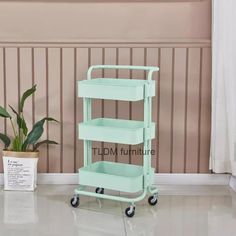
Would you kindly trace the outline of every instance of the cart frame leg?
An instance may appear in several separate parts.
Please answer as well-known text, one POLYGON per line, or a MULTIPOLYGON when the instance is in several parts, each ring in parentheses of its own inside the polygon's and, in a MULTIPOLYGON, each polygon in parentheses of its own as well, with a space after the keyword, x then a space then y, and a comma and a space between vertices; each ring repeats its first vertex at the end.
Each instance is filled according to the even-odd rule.
POLYGON ((142 194, 137 197, 132 198, 126 197, 117 196, 113 195, 101 194, 93 192, 86 191, 84 190, 85 186, 81 186, 80 184, 79 188, 75 189, 74 193, 78 196, 79 195, 84 195, 99 198, 105 199, 118 201, 130 203, 132 204, 139 201, 143 200, 147 194, 148 190, 147 188, 144 189, 142 193, 142 194))
POLYGON ((158 190, 156 186, 150 186, 149 185, 148 190, 151 194, 158 194, 158 190))
POLYGON ((76 190, 75 188, 74 192, 76 196, 81 195, 91 196, 92 197, 105 199, 118 201, 125 202, 133 204, 136 202, 143 200, 146 196, 149 191, 152 195, 157 195, 158 193, 157 187, 155 186, 149 186, 143 190, 142 194, 136 197, 124 197, 112 195, 103 194, 92 192, 91 192, 84 190, 86 186, 80 185, 76 190))

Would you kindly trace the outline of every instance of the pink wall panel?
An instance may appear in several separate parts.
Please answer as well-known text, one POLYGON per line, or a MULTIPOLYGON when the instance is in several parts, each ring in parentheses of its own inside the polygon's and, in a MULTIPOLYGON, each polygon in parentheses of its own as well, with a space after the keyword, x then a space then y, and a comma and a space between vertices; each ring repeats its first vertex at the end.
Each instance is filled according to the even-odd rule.
MULTIPOLYGON (((117 118, 117 109, 118 109, 117 105, 117 101, 109 100, 104 100, 102 106, 103 104, 103 108, 102 112, 103 112, 102 116, 104 117, 113 118, 117 118)), ((111 149, 115 151, 117 147, 117 144, 107 143, 103 143, 102 148, 104 148, 103 156, 103 160, 110 161, 116 161, 117 159, 117 155, 112 152, 111 152, 107 150, 111 150, 111 149), (112 153, 109 155, 110 154, 107 155, 108 152, 112 153)), ((102 64, 117 64, 117 49, 115 48, 106 48, 104 51, 104 63, 102 64)), ((105 70, 104 72, 103 70, 103 75, 108 78, 116 78, 117 76, 117 71, 113 70, 105 70)))
MULTIPOLYGON (((122 101, 118 101, 117 108, 118 114, 118 118, 121 119, 131 119, 131 103, 129 102, 122 101)), ((129 48, 118 48, 118 52, 117 50, 118 56, 118 64, 123 65, 130 65, 132 61, 132 57, 131 59, 132 54, 132 50, 129 48)), ((124 152, 120 150, 125 150, 126 152, 130 150, 131 150, 131 146, 128 145, 118 144, 118 161, 124 163, 130 163, 131 161, 131 155, 124 155, 124 152)), ((119 70, 118 73, 118 77, 123 78, 131 78, 130 75, 131 77, 130 71, 126 70, 119 70)))
POLYGON ((185 109, 186 79, 186 72, 187 52, 187 48, 176 48, 174 52, 174 74, 172 87, 173 95, 172 99, 173 104, 172 109, 172 140, 171 138, 172 144, 172 150, 171 148, 172 156, 172 167, 171 172, 180 173, 184 172, 184 164, 185 160, 184 157, 185 141, 184 143, 185 137, 185 109))
MULTIPOLYGON (((91 48, 90 51, 90 56, 89 54, 90 61, 89 65, 103 64, 104 60, 104 50, 101 48, 91 48)), ((104 101, 95 99, 93 100, 92 101, 92 115, 95 119, 96 118, 102 117, 103 110, 104 110, 102 107, 103 102, 104 101)), ((101 151, 102 145, 103 147, 102 143, 98 142, 93 142, 92 146, 94 151, 93 152, 93 159, 94 163, 96 161, 102 160, 102 154, 98 151, 101 151)), ((95 70, 93 74, 94 77, 97 78, 101 77, 103 73, 102 70, 95 70)))
POLYGON ((173 48, 162 48, 160 52, 161 53, 160 62, 160 82, 159 87, 160 85, 160 91, 159 102, 160 106, 158 115, 159 117, 159 145, 158 154, 157 158, 159 158, 157 169, 161 172, 170 172, 171 166, 171 141, 170 137, 171 131, 171 118, 172 96, 172 79, 173 75, 172 71, 173 67, 173 48))
MULTIPOLYGON (((75 160, 75 170, 76 172, 79 167, 83 166, 83 141, 78 139, 78 134, 77 123, 82 122, 83 120, 83 103, 82 99, 78 99, 77 96, 74 97, 76 105, 74 106, 76 118, 75 119, 76 123, 74 124, 75 128, 76 139, 74 143, 74 147, 76 151, 75 160)), ((76 77, 75 75, 76 80, 81 80, 86 79, 87 68, 89 67, 90 61, 90 49, 86 48, 75 48, 75 54, 76 52, 75 59, 75 67, 76 77)), ((77 88, 75 88, 76 90, 77 92, 77 88)))
POLYGON ((186 84, 187 88, 186 95, 186 134, 185 138, 186 138, 185 154, 186 156, 185 171, 192 173, 197 173, 198 169, 198 157, 199 153, 198 152, 199 144, 198 140, 199 130, 199 110, 200 106, 199 101, 200 100, 199 96, 200 76, 201 50, 198 48, 190 48, 188 51, 188 65, 187 74, 188 72, 186 84))
POLYGON ((201 78, 200 91, 200 95, 201 101, 200 99, 199 121, 199 156, 198 171, 202 173, 210 172, 209 171, 209 159, 207 158, 203 158, 209 156, 210 148, 210 138, 211 126, 209 125, 211 122, 211 69, 210 71, 211 65, 211 49, 209 48, 204 48, 203 50, 202 48, 201 61, 201 78))
MULTIPOLYGON (((5 77, 4 75, 5 71, 4 73, 5 67, 4 69, 5 54, 4 56, 5 51, 2 47, 0 50, 0 103, 4 108, 5 102, 5 94, 4 83, 5 85, 4 77, 5 77)), ((5 131, 5 121, 2 119, 0 119, 0 133, 4 133, 5 131)), ((3 164, 1 160, 0 161, 0 172, 3 172, 3 164)), ((4 147, 1 144, 0 146, 0 151, 1 153, 4 147)))
MULTIPOLYGON (((146 48, 133 48, 132 51, 132 65, 145 65, 146 63, 146 52, 147 54, 146 48)), ((140 120, 141 122, 144 118, 144 110, 143 101, 132 102, 131 116, 131 119, 136 120, 140 120)), ((131 153, 131 163, 137 164, 138 165, 142 165, 143 162, 142 157, 142 156, 138 154, 138 150, 141 149, 143 149, 143 144, 139 144, 141 145, 137 145, 131 146, 131 151, 136 151, 131 153)), ((144 71, 132 71, 131 78, 134 79, 146 79, 144 71)))
MULTIPOLYGON (((157 48, 147 48, 146 54, 147 54, 146 64, 152 66, 159 66, 159 49, 157 48)), ((157 158, 157 154, 158 146, 157 148, 158 143, 157 140, 159 135, 157 132, 157 128, 156 131, 156 138, 152 140, 152 151, 153 149, 155 153, 156 154, 152 155, 152 165, 156 170, 157 158)), ((152 108, 152 119, 157 125, 158 123, 158 107, 157 109, 158 103, 158 94, 153 98, 152 103, 153 101, 152 108)), ((159 73, 155 73, 154 75, 153 73, 153 78, 156 82, 156 93, 158 93, 158 88, 159 82, 158 84, 159 77, 159 73)))
MULTIPOLYGON (((6 91, 5 89, 6 97, 6 107, 9 111, 9 109, 8 105, 10 104, 12 106, 16 109, 18 106, 19 95, 20 87, 19 88, 20 84, 19 78, 20 80, 19 73, 19 49, 15 48, 6 48, 5 53, 5 63, 6 63, 5 67, 5 71, 6 91)), ((7 127, 6 128, 6 132, 9 136, 13 136, 13 132, 9 118, 6 123, 7 127)))
MULTIPOLYGON (((28 89, 32 87, 33 83, 32 76, 32 49, 30 48, 21 48, 17 51, 19 52, 18 58, 19 62, 19 82, 20 94, 21 94, 28 89)), ((27 102, 24 107, 26 112, 25 111, 24 117, 28 125, 28 129, 30 130, 32 129, 33 115, 33 108, 32 110, 33 104, 33 99, 31 96, 27 101, 27 102)))
POLYGON ((63 126, 62 131, 62 141, 61 145, 63 145, 62 156, 62 160, 63 172, 73 172, 75 163, 75 153, 74 144, 76 139, 74 129, 74 113, 75 101, 74 97, 76 96, 75 91, 75 85, 76 87, 75 78, 75 73, 74 65, 75 67, 74 58, 75 58, 74 53, 75 50, 72 48, 64 48, 62 52, 62 93, 61 97, 62 111, 62 122, 63 126))
MULTIPOLYGON (((34 101, 33 106, 34 104, 33 111, 33 117, 36 122, 45 117, 48 116, 48 69, 47 62, 48 58, 47 49, 45 48, 32 48, 32 79, 34 84, 37 84, 37 91, 35 94, 33 101, 34 101)), ((48 146, 46 145, 40 148, 40 156, 38 164, 39 168, 39 171, 44 173, 48 171, 48 146)), ((42 139, 48 139, 48 127, 47 122, 44 127, 44 132, 42 136, 42 139)))
POLYGON ((56 119, 61 123, 59 124, 52 122, 48 123, 49 137, 50 140, 54 140, 60 143, 62 145, 57 145, 49 146, 48 161, 49 159, 48 168, 49 172, 62 172, 63 168, 63 161, 62 152, 63 148, 62 129, 63 122, 62 117, 62 106, 61 102, 62 90, 62 48, 49 48, 48 51, 48 96, 48 116, 56 119))
MULTIPOLYGON (((153 120, 157 123, 156 138, 152 143, 152 148, 157 152, 153 157, 152 164, 158 172, 166 173, 208 173, 208 168, 210 133, 211 59, 210 44, 195 44, 185 45, 176 43, 163 46, 157 43, 156 45, 146 46, 136 44, 124 46, 108 44, 104 47, 84 46, 77 45, 77 47, 64 44, 60 47, 38 45, 32 48, 28 46, 0 48, 1 57, 0 64, 0 77, 3 91, 0 97, 2 105, 6 96, 6 102, 17 105, 18 94, 35 83, 38 89, 34 97, 25 104, 26 116, 31 127, 32 119, 37 121, 45 116, 52 116, 59 120, 59 124, 53 123, 45 124, 45 132, 42 138, 47 138, 55 140, 61 144, 54 146, 44 146, 40 148, 39 172, 73 172, 83 165, 83 142, 78 140, 77 123, 83 120, 82 99, 77 98, 76 81, 85 79, 88 66, 94 64, 128 64, 160 66, 160 72, 153 77, 157 82, 157 94, 153 101, 153 120), (3 89, 6 80, 6 94, 3 89), (24 86, 20 85, 25 82, 24 86)), ((93 104, 93 117, 106 117, 143 120, 143 104, 117 101, 102 101, 96 100, 93 104)), ((108 156, 95 153, 92 160, 107 160, 138 164, 142 164, 142 156, 128 155, 120 155, 121 148, 126 150, 142 148, 142 145, 133 146, 94 142, 92 147, 100 148, 117 148, 117 155, 108 156)), ((97 71, 94 76, 118 77, 127 78, 144 78, 146 74, 123 71, 112 71, 97 71)), ((4 123, 1 119, 1 130, 4 131, 4 123)), ((11 134, 9 124, 7 124, 7 133, 11 134)))

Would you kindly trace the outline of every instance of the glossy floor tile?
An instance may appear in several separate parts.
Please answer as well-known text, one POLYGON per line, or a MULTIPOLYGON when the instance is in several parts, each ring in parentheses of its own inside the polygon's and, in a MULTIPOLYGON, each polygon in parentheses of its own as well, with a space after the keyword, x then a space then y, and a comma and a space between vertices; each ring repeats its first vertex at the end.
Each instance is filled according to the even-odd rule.
MULTIPOLYGON (((153 207, 148 205, 147 198, 136 204, 136 212, 134 218, 127 218, 124 213, 127 204, 106 200, 101 200, 84 196, 80 199, 80 207, 76 209, 70 207, 69 202, 75 186, 69 185, 40 185, 34 193, 20 192, 4 192, 0 186, 0 236, 26 236, 37 235, 48 236, 101 235, 142 235, 191 236, 236 236, 236 193, 226 186, 159 186, 159 198, 158 205, 153 207)), ((117 194, 124 195, 124 193, 108 192, 111 194, 117 194)))

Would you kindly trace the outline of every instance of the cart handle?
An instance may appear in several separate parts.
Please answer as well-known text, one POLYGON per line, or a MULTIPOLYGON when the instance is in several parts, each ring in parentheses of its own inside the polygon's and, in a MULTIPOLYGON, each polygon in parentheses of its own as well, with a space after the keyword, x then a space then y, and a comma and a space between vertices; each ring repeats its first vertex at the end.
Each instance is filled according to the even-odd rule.
POLYGON ((136 70, 140 70, 149 71, 148 76, 148 78, 149 82, 152 78, 153 71, 154 72, 159 71, 159 67, 143 66, 138 66, 122 65, 94 65, 89 68, 87 74, 87 78, 90 79, 92 78, 92 71, 96 69, 119 69, 136 70))

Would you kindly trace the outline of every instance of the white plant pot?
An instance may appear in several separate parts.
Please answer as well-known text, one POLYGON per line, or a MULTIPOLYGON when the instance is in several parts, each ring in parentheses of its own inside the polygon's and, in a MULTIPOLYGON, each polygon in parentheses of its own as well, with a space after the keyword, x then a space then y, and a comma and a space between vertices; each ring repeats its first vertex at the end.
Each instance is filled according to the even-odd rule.
POLYGON ((39 153, 37 152, 19 152, 7 151, 3 151, 3 158, 4 180, 4 190, 21 191, 33 191, 36 189, 37 185, 37 166, 39 153))

